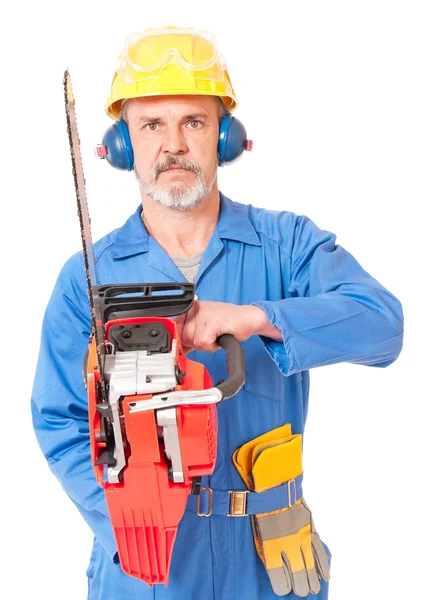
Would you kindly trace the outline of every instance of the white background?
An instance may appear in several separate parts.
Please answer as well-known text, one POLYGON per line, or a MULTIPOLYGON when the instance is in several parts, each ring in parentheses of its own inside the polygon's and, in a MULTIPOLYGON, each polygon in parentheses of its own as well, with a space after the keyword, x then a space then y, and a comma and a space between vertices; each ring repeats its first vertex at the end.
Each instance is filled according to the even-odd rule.
POLYGON ((310 407, 305 440, 305 496, 315 515, 316 526, 333 552, 331 600, 422 598, 426 592, 427 534, 426 353, 427 341, 426 264, 426 222, 428 138, 427 41, 428 18, 425 2, 388 0, 272 2, 190 2, 92 1, 10 3, 2 11, 1 31, 2 197, 1 257, 3 342, 2 347, 2 503, 0 595, 5 598, 84 599, 92 534, 48 468, 34 438, 30 415, 30 398, 44 309, 61 265, 81 246, 63 104, 62 72, 68 67, 72 75, 94 239, 123 223, 140 201, 135 177, 111 169, 105 161, 96 161, 92 150, 110 123, 103 111, 117 58, 128 32, 170 24, 199 27, 213 31, 225 56, 240 105, 235 115, 244 122, 255 149, 234 165, 220 170, 220 190, 236 201, 309 215, 320 227, 337 233, 339 243, 355 255, 362 266, 403 301, 406 322, 405 347, 398 360, 386 370, 345 364, 312 370, 310 407))

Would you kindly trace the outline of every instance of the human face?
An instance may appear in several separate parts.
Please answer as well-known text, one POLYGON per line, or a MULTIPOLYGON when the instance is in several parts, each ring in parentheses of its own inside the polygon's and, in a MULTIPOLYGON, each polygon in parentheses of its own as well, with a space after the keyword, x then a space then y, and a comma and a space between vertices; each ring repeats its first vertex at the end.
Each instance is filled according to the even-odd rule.
POLYGON ((190 210, 202 202, 210 195, 217 176, 217 150, 219 130, 218 98, 210 96, 160 96, 134 99, 127 101, 127 122, 134 154, 134 169, 142 192, 153 200, 166 207, 181 210, 190 210))

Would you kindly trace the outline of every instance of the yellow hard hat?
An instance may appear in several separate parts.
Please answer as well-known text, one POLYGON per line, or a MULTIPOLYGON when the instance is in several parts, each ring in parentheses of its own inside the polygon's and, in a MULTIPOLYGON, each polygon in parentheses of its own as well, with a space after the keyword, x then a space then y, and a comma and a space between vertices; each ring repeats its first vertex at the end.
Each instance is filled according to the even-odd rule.
POLYGON ((104 111, 112 118, 118 120, 122 104, 126 99, 150 96, 185 94, 192 95, 209 95, 222 97, 225 104, 231 113, 237 107, 237 100, 226 67, 226 63, 218 48, 215 38, 211 33, 190 28, 180 28, 170 26, 160 29, 151 29, 129 35, 126 39, 111 86, 111 93, 104 111))

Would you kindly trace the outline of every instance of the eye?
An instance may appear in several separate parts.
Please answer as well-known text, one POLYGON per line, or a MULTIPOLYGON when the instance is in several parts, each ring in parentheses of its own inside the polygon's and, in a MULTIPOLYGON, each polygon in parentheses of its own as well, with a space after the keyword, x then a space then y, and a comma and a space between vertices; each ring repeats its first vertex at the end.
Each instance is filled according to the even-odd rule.
POLYGON ((146 124, 144 128, 149 130, 151 131, 155 131, 157 128, 159 124, 157 122, 154 122, 146 124))
POLYGON ((200 125, 202 125, 202 122, 198 120, 193 120, 189 122, 191 127, 192 128, 196 129, 200 125))

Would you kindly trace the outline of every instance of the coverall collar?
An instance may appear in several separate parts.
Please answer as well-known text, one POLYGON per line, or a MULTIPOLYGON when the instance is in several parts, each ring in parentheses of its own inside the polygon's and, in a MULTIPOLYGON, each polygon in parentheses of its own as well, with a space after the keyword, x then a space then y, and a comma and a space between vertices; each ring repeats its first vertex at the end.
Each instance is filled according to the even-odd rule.
MULTIPOLYGON (((147 252, 149 264, 173 280, 179 282, 186 280, 172 260, 156 240, 150 236, 141 219, 142 206, 141 205, 119 230, 114 244, 110 252, 111 256, 116 259, 120 259, 147 252)), ((248 216, 244 206, 234 203, 220 192, 220 210, 218 222, 205 251, 196 281, 200 278, 206 269, 219 254, 224 246, 222 239, 227 239, 258 246, 262 244, 248 216)))

